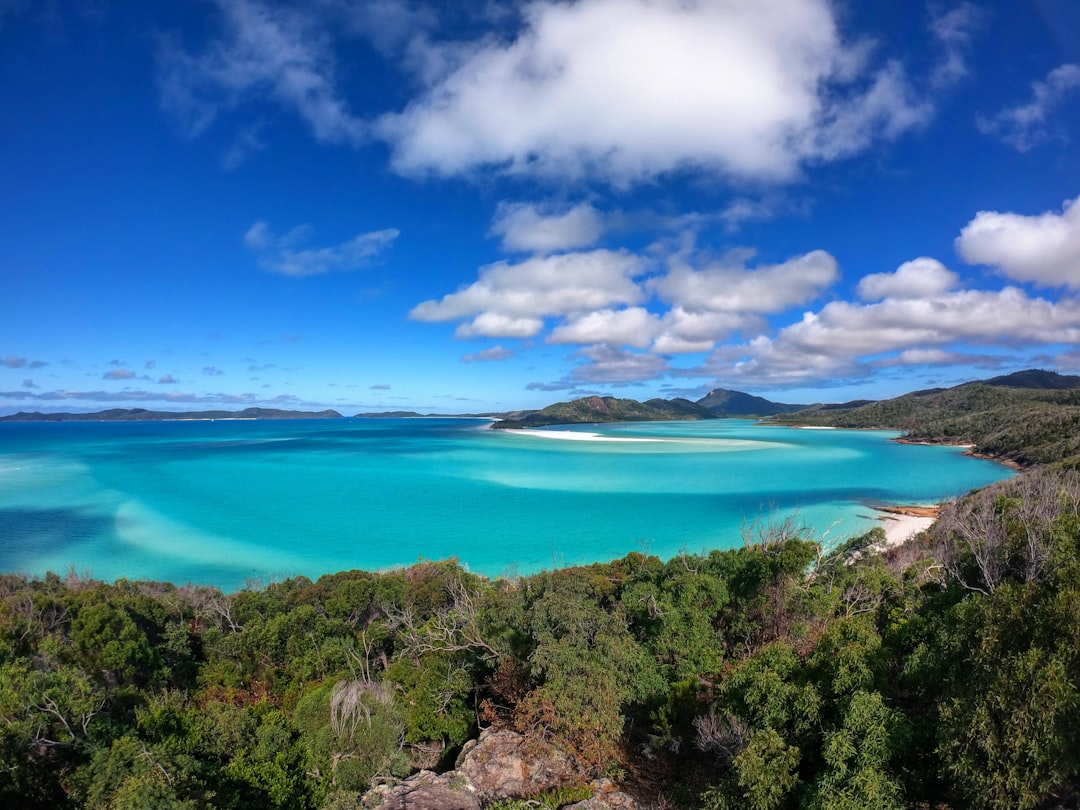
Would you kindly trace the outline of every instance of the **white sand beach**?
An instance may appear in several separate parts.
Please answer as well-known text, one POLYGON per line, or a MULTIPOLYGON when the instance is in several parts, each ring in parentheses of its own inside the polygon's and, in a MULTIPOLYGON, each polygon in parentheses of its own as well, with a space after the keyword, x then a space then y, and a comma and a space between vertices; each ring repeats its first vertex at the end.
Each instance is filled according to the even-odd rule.
POLYGON ((547 430, 520 429, 505 432, 509 435, 522 435, 550 439, 568 440, 572 441, 652 443, 666 441, 662 439, 641 437, 618 437, 602 435, 597 433, 561 430, 547 430))
POLYGON ((886 535, 885 547, 894 547, 902 544, 915 535, 928 529, 934 522, 936 518, 928 516, 897 514, 883 514, 880 519, 886 535))

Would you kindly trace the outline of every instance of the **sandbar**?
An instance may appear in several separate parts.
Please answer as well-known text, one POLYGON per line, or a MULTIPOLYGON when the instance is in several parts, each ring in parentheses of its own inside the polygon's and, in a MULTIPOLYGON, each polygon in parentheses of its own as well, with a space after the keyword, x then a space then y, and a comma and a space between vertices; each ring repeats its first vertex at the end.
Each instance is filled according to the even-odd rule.
POLYGON ((561 430, 550 430, 518 429, 504 432, 511 435, 523 435, 549 439, 555 439, 575 441, 612 442, 652 443, 666 441, 665 439, 638 437, 620 437, 608 436, 593 432, 588 432, 561 430))

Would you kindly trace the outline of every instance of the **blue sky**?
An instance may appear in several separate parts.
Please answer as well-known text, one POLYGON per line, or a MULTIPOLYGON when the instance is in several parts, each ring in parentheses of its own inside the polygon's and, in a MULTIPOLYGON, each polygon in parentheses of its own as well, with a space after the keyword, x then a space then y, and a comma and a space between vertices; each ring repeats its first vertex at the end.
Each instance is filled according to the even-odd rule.
POLYGON ((827 2, 820 0, 590 0, 517 3, 380 0, 228 0, 156 3, 0 0, 0 412, 141 407, 187 409, 249 406, 459 412, 535 407, 586 394, 699 397, 719 385, 794 403, 875 398, 1037 366, 1080 373, 1080 5, 1072 0, 991 3, 827 2))

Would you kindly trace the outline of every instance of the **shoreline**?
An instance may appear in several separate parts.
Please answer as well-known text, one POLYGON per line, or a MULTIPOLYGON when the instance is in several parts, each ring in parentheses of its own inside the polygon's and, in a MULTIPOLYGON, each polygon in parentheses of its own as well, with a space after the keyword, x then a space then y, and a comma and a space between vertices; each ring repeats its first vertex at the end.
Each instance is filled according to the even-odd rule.
POLYGON ((885 531, 886 537, 883 548, 888 549, 902 545, 915 536, 929 529, 940 515, 944 503, 931 506, 892 506, 874 507, 879 514, 876 519, 885 531))
POLYGON ((952 447, 965 450, 964 455, 973 458, 994 462, 1018 472, 1022 472, 1028 468, 1011 459, 977 451, 974 443, 937 441, 912 439, 903 436, 892 439, 895 443, 924 446, 931 446, 952 447))

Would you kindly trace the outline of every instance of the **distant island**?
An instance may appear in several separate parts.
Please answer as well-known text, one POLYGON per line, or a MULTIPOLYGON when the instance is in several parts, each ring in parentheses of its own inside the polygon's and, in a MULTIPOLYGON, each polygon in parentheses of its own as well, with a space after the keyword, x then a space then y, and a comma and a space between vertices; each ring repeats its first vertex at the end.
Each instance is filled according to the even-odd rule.
POLYGON ((898 441, 971 446, 971 454, 1023 468, 1052 463, 1080 466, 1080 376, 1031 369, 950 387, 921 390, 883 401, 859 400, 842 403, 805 405, 780 403, 746 393, 718 388, 695 402, 683 398, 639 400, 593 395, 539 409, 493 414, 492 429, 511 430, 557 425, 647 421, 699 420, 729 417, 752 417, 792 427, 823 427, 900 430, 905 434, 898 441))
POLYGON ((91 413, 77 413, 63 412, 59 413, 21 412, 11 415, 0 417, 0 421, 42 421, 55 422, 78 421, 162 421, 171 420, 258 419, 288 419, 343 418, 341 414, 333 410, 325 410, 317 412, 273 409, 253 407, 236 412, 219 410, 175 412, 171 411, 156 411, 138 408, 130 409, 109 409, 91 413))
POLYGON ((727 417, 761 417, 801 411, 810 405, 778 403, 742 392, 719 388, 695 402, 684 398, 663 399, 655 398, 642 402, 632 399, 603 396, 590 396, 567 402, 556 403, 539 410, 510 412, 500 415, 500 420, 491 426, 495 429, 519 429, 554 425, 644 421, 700 420, 727 417))
MULTIPOLYGON (((807 405, 776 402, 739 391, 717 388, 698 400, 653 398, 644 402, 610 396, 592 396, 551 404, 541 409, 473 414, 423 414, 413 411, 390 411, 355 414, 355 418, 471 417, 493 419, 492 429, 514 430, 556 425, 715 419, 729 417, 758 418, 788 426, 899 430, 905 434, 898 441, 972 446, 972 454, 1024 468, 1046 464, 1068 464, 1080 467, 1080 377, 1035 368, 945 388, 920 390, 890 399, 807 405)), ((177 412, 140 409, 112 409, 89 413, 54 413, 26 412, 0 417, 0 421, 146 421, 167 420, 344 418, 334 409, 315 412, 251 407, 237 412, 221 410, 177 412)))

